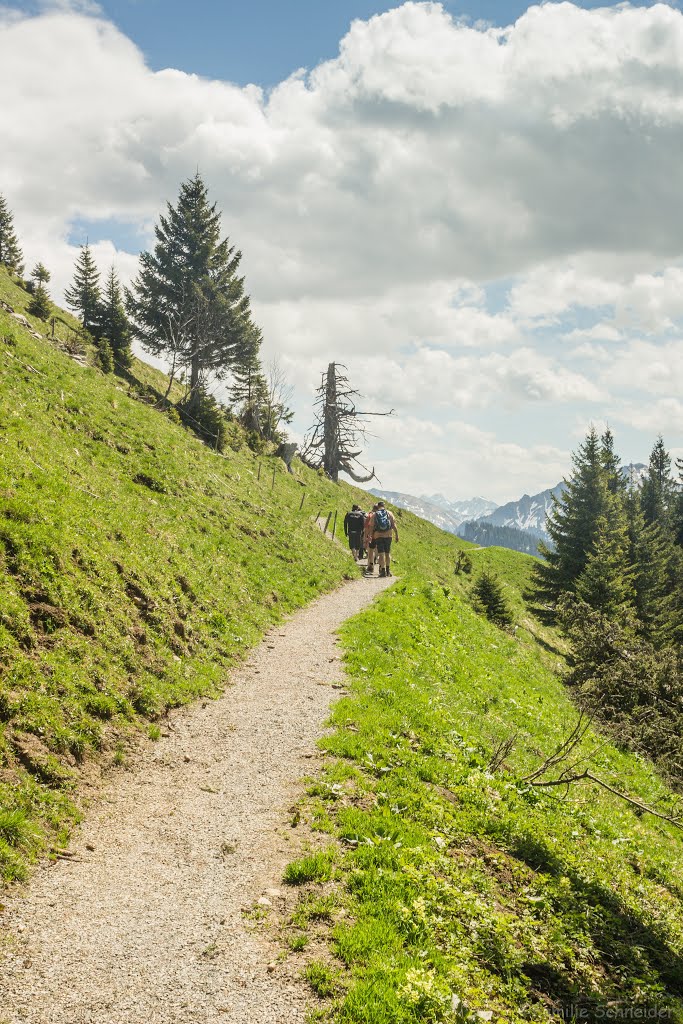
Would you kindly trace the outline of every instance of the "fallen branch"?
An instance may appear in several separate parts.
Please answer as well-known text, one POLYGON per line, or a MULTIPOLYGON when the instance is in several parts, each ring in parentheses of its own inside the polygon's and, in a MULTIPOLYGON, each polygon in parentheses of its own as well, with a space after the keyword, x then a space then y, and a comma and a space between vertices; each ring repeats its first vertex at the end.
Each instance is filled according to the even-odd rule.
POLYGON ((660 819, 668 822, 683 832, 683 819, 670 816, 655 810, 649 806, 617 789, 587 770, 579 774, 570 775, 564 774, 555 780, 537 781, 532 781, 528 784, 539 787, 567 786, 573 783, 585 780, 593 782, 628 803, 660 819))

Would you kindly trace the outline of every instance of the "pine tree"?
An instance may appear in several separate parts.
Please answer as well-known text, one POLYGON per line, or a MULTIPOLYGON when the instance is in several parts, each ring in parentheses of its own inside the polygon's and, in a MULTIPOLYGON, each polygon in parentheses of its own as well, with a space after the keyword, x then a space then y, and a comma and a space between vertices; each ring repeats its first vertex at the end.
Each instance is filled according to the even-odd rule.
POLYGON ((31 279, 35 282, 38 287, 40 284, 46 285, 51 280, 51 275, 48 269, 39 261, 34 267, 30 275, 31 279))
POLYGON ((605 452, 595 429, 591 429, 584 442, 572 456, 574 473, 565 483, 565 490, 560 498, 554 498, 554 507, 547 521, 547 530, 553 546, 539 545, 539 550, 545 560, 535 565, 533 581, 536 598, 544 602, 556 603, 562 593, 574 592, 577 579, 584 570, 597 533, 597 525, 600 517, 608 517, 610 506, 609 474, 605 467, 605 452))
POLYGON ((611 493, 616 494, 622 492, 626 489, 627 483, 620 471, 620 460, 614 449, 614 437, 608 426, 600 440, 601 462, 606 475, 607 486, 611 493))
POLYGON ((231 382, 228 388, 231 405, 239 412, 242 408, 253 406, 258 393, 262 395, 265 384, 259 353, 262 339, 260 330, 254 326, 251 331, 245 333, 240 346, 239 362, 234 366, 231 372, 231 382))
POLYGON ((157 240, 153 252, 145 252, 140 256, 141 269, 128 295, 128 308, 133 321, 133 330, 147 351, 154 355, 168 358, 189 372, 190 390, 189 409, 198 406, 202 386, 210 373, 222 380, 241 363, 247 340, 254 330, 249 299, 244 290, 244 279, 237 276, 242 254, 220 237, 220 217, 215 204, 210 205, 206 188, 198 173, 181 187, 177 205, 167 204, 167 214, 161 216, 155 230, 157 240))
POLYGON ((79 316, 82 326, 96 336, 98 332, 101 293, 99 283, 99 273, 89 247, 87 243, 81 247, 81 252, 75 266, 73 285, 64 292, 66 303, 79 316))
POLYGON ((48 320, 52 312, 52 304, 47 289, 43 283, 41 281, 34 289, 32 299, 28 307, 28 313, 44 321, 48 320))
POLYGON ((679 478, 673 513, 673 520, 674 540, 677 545, 683 547, 683 459, 677 459, 676 466, 679 478))
POLYGON ((483 610, 488 619, 499 625, 505 626, 512 624, 512 614, 504 595, 502 587, 497 577, 488 571, 484 571, 479 575, 472 588, 475 604, 483 610))
POLYGON ((4 265, 14 274, 20 276, 24 273, 23 255, 14 229, 13 218, 4 196, 0 193, 0 264, 4 265))
POLYGON ((613 495, 607 515, 600 515, 595 524, 594 536, 583 571, 576 580, 574 591, 579 599, 609 619, 627 623, 634 618, 635 591, 633 583, 633 572, 629 557, 629 541, 624 510, 618 497, 613 495))
POLYGON ((643 527, 634 545, 633 558, 636 599, 635 603, 641 634, 657 647, 672 642, 680 625, 680 615, 678 610, 677 589, 683 566, 681 552, 674 544, 669 532, 656 523, 645 525, 643 521, 643 527))
POLYGON ((124 304, 122 290, 115 270, 112 266, 105 282, 98 318, 98 333, 108 341, 114 365, 120 368, 130 367, 132 361, 131 340, 131 330, 124 304))
POLYGON ((669 525, 674 511, 676 495, 676 484, 671 475, 671 459, 664 446, 663 439, 660 434, 653 448, 650 457, 647 476, 643 483, 641 490, 641 505, 646 524, 657 523, 664 526, 669 525))

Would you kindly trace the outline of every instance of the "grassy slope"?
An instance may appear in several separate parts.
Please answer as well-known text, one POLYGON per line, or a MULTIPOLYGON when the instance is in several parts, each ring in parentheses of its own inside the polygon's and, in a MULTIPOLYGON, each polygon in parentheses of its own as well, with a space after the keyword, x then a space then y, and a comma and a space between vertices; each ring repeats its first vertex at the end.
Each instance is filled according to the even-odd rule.
MULTIPOLYGON (((80 366, 49 342, 35 339, 0 309, 0 878, 23 878, 27 864, 46 848, 63 843, 77 811, 72 799, 81 762, 96 750, 105 761, 122 760, 121 731, 157 718, 165 708, 220 690, 228 667, 284 612, 301 605, 357 570, 342 548, 325 540, 311 520, 319 509, 346 508, 356 492, 334 486, 302 468, 290 477, 279 459, 256 460, 237 429, 226 457, 216 455, 163 414, 128 396, 164 383, 159 373, 138 363, 126 381, 80 366)), ((0 270, 0 296, 20 312, 29 297, 0 270)))
MULTIPOLYGON (((312 988, 323 997, 319 1017, 364 1024, 451 1020, 554 1021, 576 1003, 592 1006, 580 1020, 609 1019, 609 1014, 657 1008, 670 1020, 683 1020, 683 836, 673 827, 586 783, 566 791, 533 789, 520 781, 566 734, 575 716, 556 671, 562 659, 562 643, 527 614, 522 596, 532 559, 503 549, 472 550, 471 557, 500 574, 520 624, 513 634, 498 629, 472 610, 466 595, 470 583, 451 572, 457 543, 441 534, 437 551, 426 524, 401 552, 403 579, 368 612, 345 626, 343 638, 353 691, 334 708, 334 733, 322 743, 333 756, 322 779, 312 784, 304 812, 314 827, 342 842, 327 846, 328 856, 291 865, 289 881, 305 883, 301 905, 286 930, 287 941, 301 959, 312 988), (487 767, 498 742, 514 735, 514 747, 498 770, 487 767)), ((597 776, 646 802, 671 812, 676 802, 648 765, 592 735, 582 749, 597 776)))
MULTIPOLYGON (((403 512, 397 568, 403 578, 376 608, 348 625, 343 636, 354 690, 334 711, 335 732, 323 742, 333 755, 324 778, 313 786, 307 812, 317 828, 345 842, 291 869, 291 881, 333 878, 308 887, 288 940, 297 949, 325 922, 333 956, 310 961, 306 974, 317 992, 334 996, 320 1010, 342 1021, 388 1022, 468 1019, 469 1010, 449 1011, 454 992, 469 1007, 504 1021, 552 1020, 563 1003, 593 994, 600 1006, 619 994, 633 1006, 665 1002, 673 1019, 683 1019, 676 995, 682 990, 681 839, 670 827, 591 787, 576 788, 568 794, 530 790, 518 780, 563 734, 572 711, 555 673, 563 652, 556 637, 529 617, 521 597, 531 560, 502 549, 472 550, 472 558, 501 574, 520 626, 514 636, 500 631, 472 612, 466 597, 469 581, 452 573, 454 554, 464 543, 403 512), (486 767, 497 742, 513 733, 517 740, 503 767, 492 774, 486 767)), ((235 451, 220 459, 159 413, 128 397, 141 388, 78 366, 47 343, 32 339, 0 311, 0 366, 0 866, 5 877, 17 877, 44 847, 63 841, 75 810, 72 798, 80 761, 92 750, 115 761, 121 731, 155 718, 165 707, 220 689, 228 665, 280 614, 336 583, 352 566, 341 550, 325 541, 309 522, 317 508, 347 508, 355 493, 300 470, 308 497, 300 514, 301 485, 267 459, 257 481, 257 462, 235 433, 235 451)), ((671 799, 648 766, 603 744, 591 759, 599 775, 666 809, 671 799)), ((0 271, 0 295, 19 310, 27 299, 0 271)), ((134 372, 147 388, 162 384, 153 371, 137 366, 134 372)))

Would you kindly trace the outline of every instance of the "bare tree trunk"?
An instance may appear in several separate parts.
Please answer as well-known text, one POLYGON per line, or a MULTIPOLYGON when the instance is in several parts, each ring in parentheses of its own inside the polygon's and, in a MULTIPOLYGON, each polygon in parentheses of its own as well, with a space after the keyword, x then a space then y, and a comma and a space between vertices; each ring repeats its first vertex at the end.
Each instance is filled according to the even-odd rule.
POLYGON ((323 467, 327 476, 335 482, 338 482, 339 464, 339 421, 337 401, 337 390, 336 367, 334 361, 328 365, 326 384, 324 415, 324 460, 323 467))

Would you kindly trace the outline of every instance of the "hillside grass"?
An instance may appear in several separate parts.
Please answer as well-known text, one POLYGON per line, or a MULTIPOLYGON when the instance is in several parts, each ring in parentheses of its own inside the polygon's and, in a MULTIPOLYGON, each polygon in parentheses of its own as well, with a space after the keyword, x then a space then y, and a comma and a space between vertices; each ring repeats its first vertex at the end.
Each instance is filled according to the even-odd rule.
MULTIPOLYGON (((318 833, 329 867, 328 880, 305 882, 299 907, 285 927, 286 941, 321 1003, 311 1018, 350 1024, 399 1024, 429 1021, 532 1021, 630 1019, 683 1020, 683 836, 679 830, 588 783, 557 789, 537 789, 522 781, 570 732, 577 715, 560 680, 564 645, 550 629, 535 622, 523 601, 533 558, 497 548, 470 551, 475 573, 485 566, 499 576, 516 617, 516 628, 502 631, 475 612, 468 598, 472 580, 451 573, 459 543, 442 534, 434 545, 426 526, 417 540, 399 548, 402 577, 370 610, 345 625, 342 637, 352 692, 334 707, 331 735, 320 742, 329 755, 322 776, 311 783, 301 814, 318 833), (512 746, 499 766, 491 767, 495 753, 508 738, 512 746)), ((574 755, 604 781, 664 813, 677 814, 678 802, 649 765, 590 732, 574 755)))
MULTIPOLYGON (((222 691, 230 668, 274 621, 359 571, 342 545, 331 543, 313 523, 318 511, 345 510, 360 492, 334 485, 301 466, 290 476, 279 459, 254 457, 236 424, 225 456, 213 453, 176 421, 148 404, 151 392, 165 390, 164 376, 137 363, 125 378, 103 375, 95 366, 81 366, 47 339, 35 339, 7 313, 0 310, 0 876, 8 882, 26 877, 27 866, 45 851, 62 847, 78 814, 78 786, 83 766, 94 756, 107 765, 125 760, 126 736, 138 729, 158 738, 157 721, 167 708, 222 691)), ((21 312, 30 298, 0 269, 0 297, 21 312)), ((38 332, 47 327, 34 319, 38 332)))

